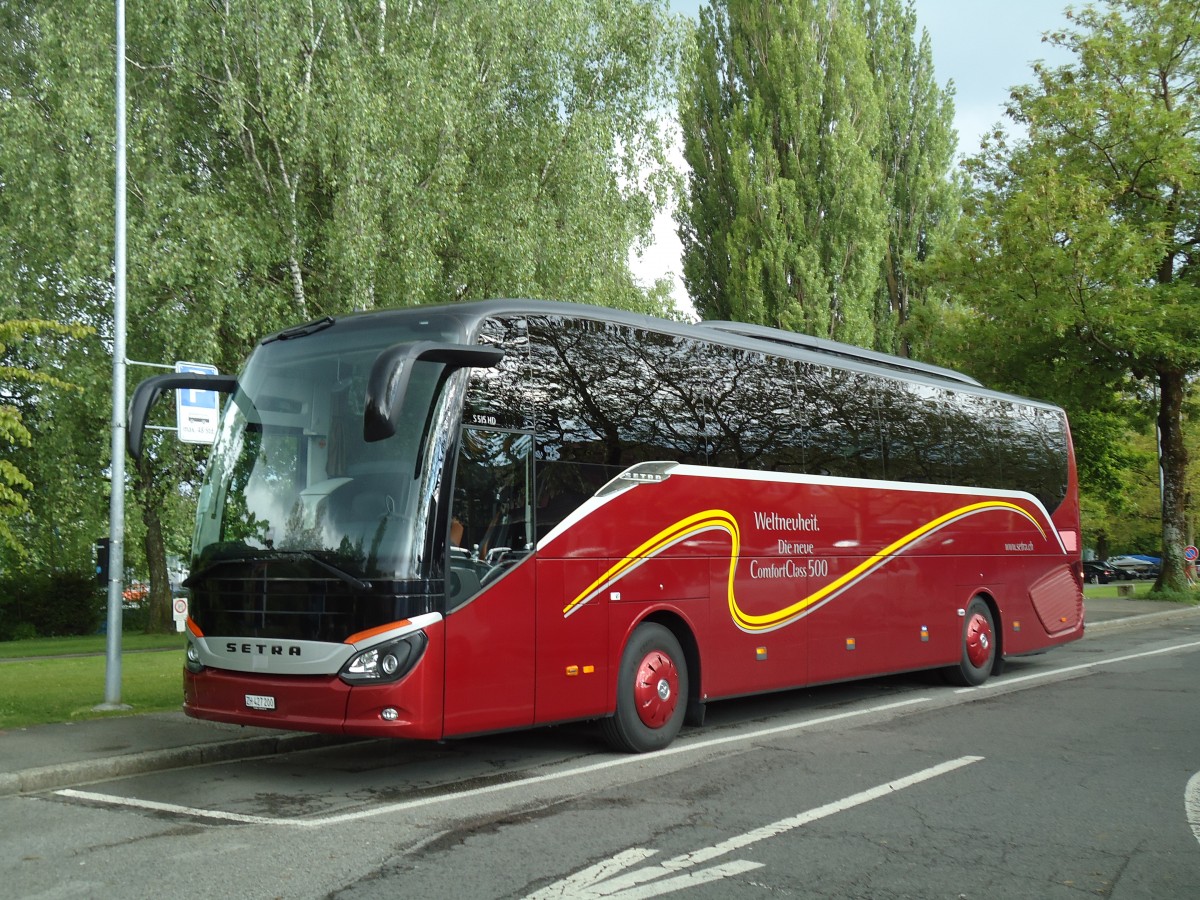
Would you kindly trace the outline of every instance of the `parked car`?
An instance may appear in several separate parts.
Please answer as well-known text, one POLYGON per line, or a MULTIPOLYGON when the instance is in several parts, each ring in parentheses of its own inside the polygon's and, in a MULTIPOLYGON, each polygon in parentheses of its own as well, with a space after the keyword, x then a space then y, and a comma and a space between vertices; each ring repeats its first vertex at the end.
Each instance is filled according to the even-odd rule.
POLYGON ((1118 571, 1104 561, 1083 561, 1084 578, 1087 583, 1096 584, 1106 584, 1118 577, 1118 571))
POLYGON ((1146 555, 1127 555, 1109 558, 1105 563, 1117 571, 1118 577, 1132 579, 1157 577, 1159 567, 1161 563, 1160 558, 1146 555))

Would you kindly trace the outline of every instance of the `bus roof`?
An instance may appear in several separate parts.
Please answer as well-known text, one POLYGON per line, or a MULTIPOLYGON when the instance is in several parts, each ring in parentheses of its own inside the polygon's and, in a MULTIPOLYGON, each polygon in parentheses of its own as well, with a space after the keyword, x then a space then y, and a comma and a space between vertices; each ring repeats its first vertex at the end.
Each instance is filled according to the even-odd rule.
POLYGON ((965 374, 946 368, 905 358, 890 355, 834 341, 749 323, 721 321, 701 321, 698 325, 704 328, 746 336, 810 350, 826 355, 863 362, 908 373, 916 373, 979 387, 984 387, 979 381, 965 374))
POLYGON ((478 325, 485 318, 500 314, 558 315, 630 325, 723 345, 750 348, 757 344, 760 351, 816 361, 839 368, 865 368, 883 371, 900 380, 912 377, 994 393, 973 377, 951 369, 816 337, 755 324, 723 321, 703 321, 696 323, 669 320, 640 313, 585 304, 547 300, 497 299, 382 309, 351 314, 353 318, 375 318, 385 320, 397 315, 408 316, 425 314, 455 318, 460 320, 465 339, 475 333, 478 325), (774 345, 774 349, 763 347, 763 343, 774 345))

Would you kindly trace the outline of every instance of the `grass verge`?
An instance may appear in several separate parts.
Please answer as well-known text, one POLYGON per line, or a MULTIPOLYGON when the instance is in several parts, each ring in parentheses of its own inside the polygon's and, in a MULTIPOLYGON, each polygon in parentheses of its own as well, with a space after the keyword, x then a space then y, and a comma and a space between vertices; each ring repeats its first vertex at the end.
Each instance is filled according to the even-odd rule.
MULTIPOLYGON (((0 642, 0 660, 20 658, 80 655, 92 653, 104 654, 106 650, 106 635, 93 635, 47 638, 0 642)), ((160 634, 124 633, 121 642, 123 650, 182 650, 186 644, 183 634, 160 634)))
POLYGON ((0 730, 59 722, 68 722, 138 713, 178 710, 182 702, 182 653, 175 649, 122 655, 121 701, 133 708, 127 711, 96 712, 93 708, 104 701, 106 669, 106 658, 102 655, 21 659, 0 663, 0 730))
MULTIPOLYGON (((1184 605, 1196 605, 1200 600, 1200 592, 1183 594, 1151 594, 1155 582, 1151 580, 1131 582, 1133 589, 1133 596, 1124 599, 1145 600, 1158 600, 1172 602, 1178 602, 1184 605)), ((1114 598, 1121 596, 1118 589, 1130 586, 1130 583, 1111 583, 1106 585, 1096 585, 1088 584, 1084 586, 1084 597, 1093 599, 1114 598)))

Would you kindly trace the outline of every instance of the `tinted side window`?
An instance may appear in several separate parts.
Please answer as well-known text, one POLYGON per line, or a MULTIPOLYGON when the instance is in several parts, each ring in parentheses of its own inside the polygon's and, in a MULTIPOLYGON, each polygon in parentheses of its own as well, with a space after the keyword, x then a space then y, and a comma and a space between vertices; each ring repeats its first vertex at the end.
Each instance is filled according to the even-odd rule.
POLYGON ((473 426, 532 430, 533 416, 529 384, 530 376, 529 343, 526 322, 522 316, 502 319, 489 319, 484 322, 478 339, 479 343, 497 347, 505 351, 505 357, 496 368, 474 368, 470 370, 464 414, 464 423, 473 426))
POLYGON ((531 369, 535 374, 531 396, 536 423, 536 533, 539 540, 612 477, 634 463, 648 460, 705 461, 703 380, 699 347, 692 341, 617 324, 554 316, 537 316, 529 319, 531 369))
POLYGON ((883 455, 880 440, 880 424, 876 409, 875 379, 863 374, 802 363, 797 370, 799 413, 806 439, 805 458, 809 472, 815 474, 859 478, 883 478, 883 455))
POLYGON ((1063 416, 1056 411, 1013 405, 1003 421, 999 444, 1006 449, 1005 479, 1014 484, 1024 485, 1023 489, 1035 494, 1049 510, 1055 509, 1066 495, 1066 436, 1063 416))
POLYGON ((1060 411, 1035 408, 1001 398, 972 394, 921 384, 888 383, 881 380, 878 391, 886 477, 892 480, 1031 492, 1052 512, 1066 496, 1067 458, 1065 419, 1060 411))
POLYGON ((533 547, 533 522, 529 499, 530 454, 533 437, 522 433, 462 428, 451 517, 447 602, 450 609, 464 603, 526 556, 533 547))
POLYGON ((920 384, 906 384, 899 382, 881 382, 878 405, 884 449, 884 474, 890 480, 922 483, 953 484, 960 481, 959 474, 962 470, 960 443, 962 433, 961 412, 952 393, 944 389, 920 384))
POLYGON ((796 392, 795 363, 760 353, 718 346, 708 347, 707 366, 709 373, 707 422, 709 463, 717 466, 787 472, 805 472, 804 431, 798 412, 796 392))
POLYGON ((615 324, 557 317, 539 317, 530 319, 531 363, 537 377, 533 398, 539 438, 538 459, 572 461, 625 468, 638 461, 663 459, 697 463, 704 460, 703 374, 698 346, 692 341, 615 324))

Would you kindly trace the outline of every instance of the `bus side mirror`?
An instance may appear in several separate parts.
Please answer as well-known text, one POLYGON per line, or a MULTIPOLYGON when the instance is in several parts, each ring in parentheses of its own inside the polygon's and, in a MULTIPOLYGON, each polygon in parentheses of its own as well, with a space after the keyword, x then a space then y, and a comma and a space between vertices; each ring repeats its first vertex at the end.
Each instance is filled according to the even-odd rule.
POLYGON ((191 389, 232 393, 237 387, 236 375, 211 375, 196 373, 176 373, 156 376, 143 380, 135 389, 130 401, 128 415, 127 448, 133 459, 140 460, 143 436, 150 410, 161 394, 165 391, 173 389, 191 389))
POLYGON ((395 434, 403 398, 407 390, 413 367, 418 361, 440 363, 451 369, 474 367, 485 368, 496 367, 504 357, 503 350, 488 347, 430 342, 416 342, 395 345, 381 352, 374 362, 368 379, 364 420, 364 439, 368 442, 383 440, 395 434))

